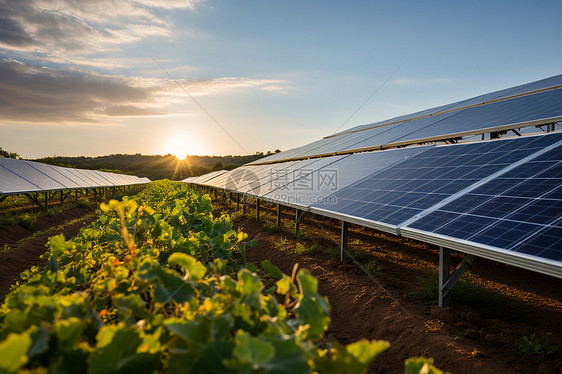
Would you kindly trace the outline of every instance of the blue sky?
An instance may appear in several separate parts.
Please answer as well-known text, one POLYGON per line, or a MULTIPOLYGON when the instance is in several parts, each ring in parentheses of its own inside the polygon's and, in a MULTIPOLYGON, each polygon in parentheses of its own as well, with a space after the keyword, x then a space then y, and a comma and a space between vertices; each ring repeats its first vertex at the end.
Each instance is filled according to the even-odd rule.
POLYGON ((560 1, 405 2, 393 1, 344 1, 136 0, 57 0, 0 0, 0 147, 28 158, 56 155, 101 155, 114 153, 171 154, 242 154, 297 147, 342 129, 393 117, 562 73, 559 29, 560 1), (370 96, 374 95, 353 117, 349 118, 370 96))

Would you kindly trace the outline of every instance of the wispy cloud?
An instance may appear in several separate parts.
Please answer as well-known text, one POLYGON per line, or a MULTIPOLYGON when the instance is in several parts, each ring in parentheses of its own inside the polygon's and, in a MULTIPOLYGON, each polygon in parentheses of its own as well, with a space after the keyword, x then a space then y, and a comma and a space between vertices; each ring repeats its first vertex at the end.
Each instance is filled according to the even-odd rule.
MULTIPOLYGON (((82 123, 93 124, 106 124, 112 117, 135 116, 156 116, 183 113, 171 112, 169 108, 174 104, 189 100, 176 83, 166 79, 102 75, 97 73, 50 68, 23 63, 12 59, 0 60, 0 92, 5 93, 0 95, 0 122, 48 123, 61 125, 82 123)), ((260 90, 269 90, 271 86, 282 87, 285 81, 275 80, 244 78, 220 78, 210 79, 177 80, 192 96, 214 95, 247 89, 260 90)))

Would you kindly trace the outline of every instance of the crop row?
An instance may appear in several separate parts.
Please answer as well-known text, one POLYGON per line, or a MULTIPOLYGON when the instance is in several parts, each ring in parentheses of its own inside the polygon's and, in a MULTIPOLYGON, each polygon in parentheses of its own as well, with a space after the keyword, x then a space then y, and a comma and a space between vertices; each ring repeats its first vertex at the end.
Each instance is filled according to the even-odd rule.
MULTIPOLYGON (((244 373, 257 372, 280 373, 308 373, 365 372, 370 362, 389 346, 388 342, 363 340, 344 346, 322 338, 330 321, 330 308, 326 299, 318 294, 317 281, 306 269, 287 276, 268 263, 268 272, 277 274, 276 286, 266 291, 253 266, 245 262, 245 249, 253 244, 244 233, 235 231, 228 216, 213 217, 210 197, 192 192, 183 184, 159 180, 134 197, 102 204, 99 218, 70 241, 61 235, 51 237, 47 244, 48 250, 43 257, 48 264, 43 268, 34 267, 22 273, 23 282, 12 290, 0 308, 0 373, 37 372, 76 373, 149 372, 244 373)), ((440 372, 426 359, 410 359, 405 367, 407 372, 440 372)))

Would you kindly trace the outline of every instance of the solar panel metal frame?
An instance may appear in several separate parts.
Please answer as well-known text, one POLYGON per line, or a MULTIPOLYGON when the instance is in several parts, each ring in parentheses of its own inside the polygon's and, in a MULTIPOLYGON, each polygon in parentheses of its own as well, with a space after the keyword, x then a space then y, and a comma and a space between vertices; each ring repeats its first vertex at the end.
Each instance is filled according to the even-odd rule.
POLYGON ((472 241, 418 229, 408 226, 449 203, 504 175, 512 170, 529 162, 552 150, 562 146, 562 140, 561 140, 534 153, 474 184, 438 203, 399 225, 398 234, 411 239, 420 240, 429 243, 485 258, 520 267, 537 272, 557 277, 562 279, 562 262, 518 252, 472 241))
MULTIPOLYGON (((318 141, 259 160, 252 162, 256 165, 317 157, 327 157, 333 155, 342 155, 360 152, 399 147, 407 145, 447 140, 453 138, 457 138, 482 134, 492 132, 507 131, 519 128, 549 124, 562 121, 562 115, 516 122, 494 126, 490 126, 474 129, 411 139, 400 141, 398 137, 386 143, 362 147, 349 148, 341 150, 336 149, 322 153, 309 153, 315 149, 321 149, 326 145, 334 144, 326 141, 333 138, 344 137, 361 132, 379 129, 396 124, 405 124, 409 121, 414 121, 420 119, 429 119, 434 116, 447 115, 456 115, 468 110, 482 108, 488 105, 507 102, 527 96, 539 95, 544 93, 555 92, 558 96, 562 90, 562 85, 558 84, 550 87, 544 87, 525 92, 524 87, 540 86, 540 82, 557 82, 562 79, 561 75, 515 87, 465 100, 458 103, 477 101, 478 98, 496 94, 503 91, 517 92, 523 90, 515 95, 504 96, 490 100, 465 106, 455 107, 455 103, 436 108, 441 110, 433 113, 429 110, 420 112, 431 112, 422 116, 409 115, 398 117, 400 120, 393 122, 393 120, 382 121, 375 125, 369 127, 361 126, 356 130, 351 130, 326 137, 318 141), (452 106, 454 109, 442 110, 444 108, 452 106), (323 145, 317 143, 325 143, 323 145)), ((414 133, 420 129, 415 128, 408 133, 414 133)))

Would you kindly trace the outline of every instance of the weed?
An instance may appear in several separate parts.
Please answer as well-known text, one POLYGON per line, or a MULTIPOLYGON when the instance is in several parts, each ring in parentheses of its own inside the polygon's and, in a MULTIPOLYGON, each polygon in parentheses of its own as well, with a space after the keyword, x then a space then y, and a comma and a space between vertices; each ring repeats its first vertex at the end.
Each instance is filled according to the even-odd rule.
POLYGON ((314 241, 311 245, 307 246, 301 243, 297 243, 296 247, 294 248, 292 252, 301 255, 308 255, 316 253, 320 250, 320 246, 315 242, 314 241))
POLYGON ((93 204, 92 203, 90 200, 84 198, 80 198, 75 204, 77 207, 85 209, 91 209, 93 208, 93 204))
POLYGON ((335 257, 339 258, 340 256, 340 248, 339 248, 335 246, 329 246, 327 247, 322 248, 322 249, 323 252, 333 257, 335 257))
POLYGON ((0 253, 6 253, 10 251, 11 249, 9 245, 8 244, 4 244, 2 249, 0 249, 0 253))
POLYGON ((278 228, 276 223, 269 221, 265 221, 264 224, 264 226, 269 233, 274 233, 279 232, 279 228, 278 228))
POLYGON ((351 259, 352 260, 357 261, 361 263, 365 263, 369 261, 371 259, 371 255, 367 252, 357 249, 348 248, 346 252, 347 257, 351 259))
POLYGON ((277 243, 276 241, 276 246, 280 249, 285 249, 290 246, 290 243, 288 239, 283 237, 282 238, 281 237, 277 243))
POLYGON ((35 221, 38 217, 38 214, 24 213, 16 216, 16 221, 15 223, 23 227, 28 229, 32 229, 35 221))
MULTIPOLYGON (((496 291, 486 289, 476 284, 471 279, 470 273, 465 273, 454 286, 451 291, 451 300, 474 307, 476 311, 485 317, 494 317, 509 320, 519 319, 523 316, 523 311, 512 306, 504 295, 496 291)), ((416 290, 408 292, 409 296, 414 298, 432 303, 436 303, 438 299, 439 289, 437 272, 428 271, 417 278, 417 286, 416 290)))
POLYGON ((524 336, 520 342, 516 344, 515 349, 521 353, 531 355, 538 355, 540 354, 551 355, 556 353, 560 350, 561 346, 553 344, 551 340, 552 333, 545 333, 541 336, 538 336, 534 333, 529 336, 524 336))
POLYGON ((375 262, 369 262, 362 265, 365 271, 369 274, 374 275, 372 274, 377 274, 381 272, 383 268, 382 265, 374 263, 375 262))

